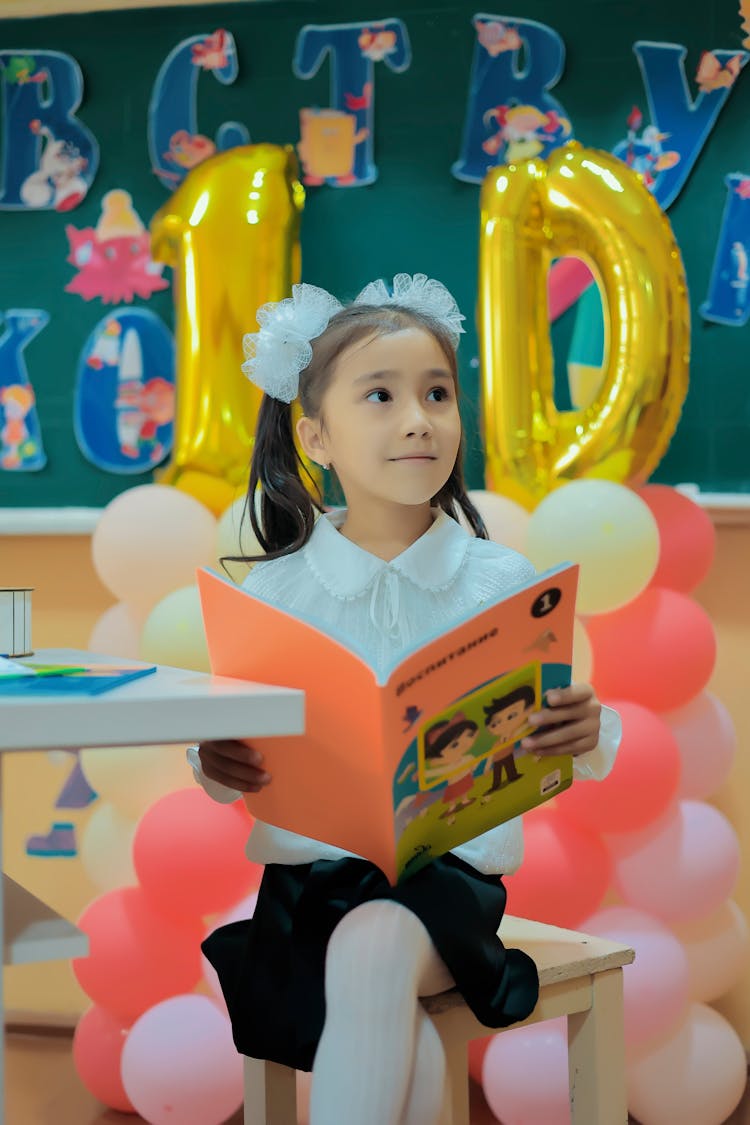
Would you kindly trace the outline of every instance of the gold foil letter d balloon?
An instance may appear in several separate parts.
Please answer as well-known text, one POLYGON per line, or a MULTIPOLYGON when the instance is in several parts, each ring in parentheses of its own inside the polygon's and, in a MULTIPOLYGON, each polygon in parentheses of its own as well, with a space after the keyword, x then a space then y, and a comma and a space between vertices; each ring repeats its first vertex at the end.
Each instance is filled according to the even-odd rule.
POLYGON ((167 203, 154 216, 151 227, 153 257, 173 267, 176 332, 177 396, 173 455, 158 479, 187 491, 219 514, 237 496, 238 486, 246 481, 261 393, 241 373, 243 333, 255 330, 255 311, 261 304, 288 296, 300 273, 299 227, 304 195, 293 150, 268 144, 240 146, 210 158, 193 169, 167 203))
POLYGON ((479 309, 487 486, 531 507, 559 484, 594 476, 625 484, 645 481, 664 454, 678 422, 688 383, 689 307, 683 265, 667 218, 638 176, 614 156, 570 143, 552 153, 549 161, 529 160, 491 170, 483 184, 481 198, 479 309), (554 402, 554 370, 548 323, 547 274, 553 259, 568 255, 585 260, 598 282, 604 305, 605 351, 601 386, 591 405, 572 411, 557 411, 554 402))

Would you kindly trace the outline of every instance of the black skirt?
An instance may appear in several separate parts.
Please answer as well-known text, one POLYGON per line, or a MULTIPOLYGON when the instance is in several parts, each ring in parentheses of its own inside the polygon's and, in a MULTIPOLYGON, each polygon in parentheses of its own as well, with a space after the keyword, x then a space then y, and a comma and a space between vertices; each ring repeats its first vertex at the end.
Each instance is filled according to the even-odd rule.
POLYGON ((505 908, 506 892, 498 875, 485 876, 450 853, 437 859, 400 885, 392 888, 379 868, 365 860, 353 858, 291 866, 274 864, 266 866, 253 918, 219 928, 202 943, 203 952, 218 973, 231 1021, 235 1045, 239 1053, 310 1071, 325 1019, 324 973, 327 944, 339 921, 351 910, 366 902, 387 898, 408 908, 422 921, 464 999, 479 1021, 492 1030, 528 1017, 539 998, 536 964, 522 951, 505 948, 496 933, 505 908))

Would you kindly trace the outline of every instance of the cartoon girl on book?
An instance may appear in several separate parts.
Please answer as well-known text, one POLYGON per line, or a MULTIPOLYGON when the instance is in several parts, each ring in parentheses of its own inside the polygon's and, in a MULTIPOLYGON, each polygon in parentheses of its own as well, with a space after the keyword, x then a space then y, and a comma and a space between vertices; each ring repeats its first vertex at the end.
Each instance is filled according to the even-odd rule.
POLYGON ((441 815, 451 826, 455 821, 456 812, 471 805, 475 799, 468 797, 474 783, 473 771, 476 765, 476 758, 470 752, 479 735, 479 726, 459 711, 451 716, 432 725, 424 734, 424 751, 426 780, 433 781, 447 774, 451 775, 451 781, 441 794, 442 803, 448 807, 441 815))
MULTIPOLYGON (((447 288, 424 275, 398 274, 391 287, 372 281, 347 307, 315 285, 294 285, 291 298, 263 306, 257 313, 258 330, 245 338, 245 373, 264 393, 256 428, 248 493, 248 516, 263 552, 243 583, 247 591, 301 618, 330 624, 331 634, 366 653, 371 667, 383 672, 403 654, 479 608, 488 598, 502 598, 535 575, 531 563, 512 549, 491 541, 464 485, 456 351, 464 319, 447 288), (347 508, 327 512, 306 471, 302 455, 335 474, 347 508)), ((442 1043, 418 999, 455 985, 482 1024, 495 1029, 528 1017, 538 1000, 536 965, 524 952, 505 948, 497 933, 506 904, 502 875, 516 870, 522 858, 522 829, 518 817, 435 859, 394 887, 368 859, 256 820, 248 847, 249 858, 266 865, 253 918, 216 929, 202 945, 219 976, 239 1052, 312 1072, 310 1125, 437 1125, 446 1104, 446 1062, 442 1043)), ((620 735, 618 718, 598 703, 590 686, 579 684, 548 694, 555 726, 531 737, 534 751, 543 755, 574 754, 577 777, 604 777, 611 769, 620 735)), ((260 752, 240 741, 222 739, 188 749, 196 778, 213 797, 226 803, 271 783, 260 752)), ((478 731, 465 727, 452 753, 461 761, 478 731)), ((358 753, 357 739, 342 728, 342 752, 358 753)))

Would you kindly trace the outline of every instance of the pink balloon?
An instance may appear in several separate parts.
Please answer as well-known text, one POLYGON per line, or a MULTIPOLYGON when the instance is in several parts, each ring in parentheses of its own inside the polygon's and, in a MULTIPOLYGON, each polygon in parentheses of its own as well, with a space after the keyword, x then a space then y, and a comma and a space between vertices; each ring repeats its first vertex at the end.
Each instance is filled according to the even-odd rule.
POLYGON ((165 911, 182 916, 197 916, 226 911, 259 883, 262 869, 246 859, 245 850, 251 823, 241 802, 226 806, 215 802, 200 787, 192 786, 166 795, 149 808, 138 823, 133 843, 134 866, 144 892, 165 911))
POLYGON ((683 706, 705 688, 714 667, 716 646, 713 624, 705 611, 688 596, 664 588, 649 588, 620 610, 588 618, 587 629, 593 650, 594 672, 593 681, 599 697, 630 700, 656 711, 664 711, 683 706))
POLYGON ((122 1078, 125 1089, 137 1112, 152 1125, 220 1125, 235 1113, 243 1101, 243 1063, 233 1044, 230 1023, 211 999, 198 995, 181 995, 162 1002, 143 1014, 131 1029, 122 1055, 122 1078))
POLYGON ((557 810, 544 809, 527 815, 524 819, 525 846, 523 863, 519 871, 503 879, 508 888, 508 913, 571 928, 575 927, 599 906, 609 883, 611 872, 611 859, 607 849, 599 837, 590 831, 562 817, 557 810))
POLYGON ((713 1009, 701 1004, 693 1004, 683 1022, 667 1040, 659 1042, 645 1055, 628 1065, 628 1106, 630 1113, 640 1121, 654 1125, 720 1125, 730 1117, 742 1098, 746 1086, 747 1062, 742 1042, 727 1020, 713 1009))
POLYGON ((667 485, 648 484, 637 492, 649 507, 657 522, 660 539, 659 561, 651 585, 667 587, 685 593, 691 592, 709 573, 715 553, 715 530, 711 519, 703 509, 688 497, 667 485))
POLYGON ((681 771, 678 793, 679 797, 703 800, 713 795, 729 777, 736 749, 736 733, 733 722, 725 706, 710 692, 702 692, 682 708, 666 713, 663 717, 674 735, 681 758, 681 771))
POLYGON ((103 1104, 122 1113, 135 1113, 134 1108, 124 1089, 121 1077, 121 1057, 128 1030, 121 1020, 101 1007, 92 1006, 82 1015, 77 1024, 73 1039, 73 1059, 78 1074, 86 1089, 103 1104))
MULTIPOLYGON (((252 918, 257 900, 258 892, 254 891, 225 914, 215 920, 206 933, 206 937, 222 926, 231 924, 233 922, 252 918)), ((213 995, 218 1001, 221 1007, 226 1008, 219 980, 218 975, 206 957, 202 953, 201 957, 203 976, 213 995)))
POLYGON ((650 916, 629 907, 614 906, 603 909, 584 921, 579 928, 583 932, 622 943, 635 950, 635 961, 623 969, 624 1016, 626 1045, 630 1048, 649 1042, 670 1032, 684 1018, 688 1005, 688 964, 686 955, 679 941, 666 926, 650 916))
POLYGON ((158 910, 139 887, 126 887, 105 894, 93 901, 82 914, 77 924, 89 937, 90 955, 72 960, 73 971, 80 985, 90 999, 130 1023, 154 1004, 172 995, 192 990, 200 978, 200 943, 203 936, 203 925, 199 919, 176 921, 158 910))
POLYGON ((595 784, 577 782, 559 798, 558 807, 561 815, 599 832, 629 832, 641 829, 665 812, 676 795, 680 771, 680 757, 674 737, 664 720, 653 712, 635 703, 607 700, 608 704, 620 714, 623 726, 623 736, 612 771, 604 780, 595 784))
POLYGON ((689 980, 689 991, 691 1000, 708 1003, 722 996, 737 983, 747 968, 750 957, 750 940, 747 920, 738 905, 732 901, 727 901, 709 915, 675 927, 674 932, 682 944, 687 957, 689 980))
POLYGON ((613 837, 615 852, 614 883, 621 897, 626 903, 668 922, 691 921, 712 912, 733 893, 739 869, 739 847, 737 837, 727 818, 714 807, 703 802, 683 800, 664 817, 644 831, 617 838, 613 837))
POLYGON ((555 1019, 504 1031, 491 1040, 483 1059, 482 1081, 485 1097, 492 1112, 505 1125, 567 1125, 570 1121, 567 1033, 567 1021, 564 1016, 555 1019))

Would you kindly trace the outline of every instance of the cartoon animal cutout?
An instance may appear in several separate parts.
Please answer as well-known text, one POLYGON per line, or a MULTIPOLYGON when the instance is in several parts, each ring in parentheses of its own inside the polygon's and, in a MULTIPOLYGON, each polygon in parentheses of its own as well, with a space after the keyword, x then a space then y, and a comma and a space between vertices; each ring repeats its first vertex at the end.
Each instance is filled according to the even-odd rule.
POLYGON ((31 131, 43 138, 44 142, 38 169, 25 178, 20 190, 21 199, 28 207, 41 208, 53 205, 57 211, 71 210, 81 202, 87 193, 89 187, 81 174, 89 163, 72 142, 56 138, 48 127, 35 118, 30 124, 31 131))
POLYGON ((484 21, 478 20, 476 24, 477 36, 480 45, 484 47, 492 58, 508 50, 517 50, 521 47, 523 42, 517 29, 498 21, 484 21))
POLYGON ((161 276, 163 265, 151 259, 149 235, 132 206, 132 198, 128 192, 116 188, 103 196, 101 217, 95 228, 78 229, 69 224, 66 228, 70 251, 67 261, 78 268, 78 273, 65 287, 67 292, 76 293, 88 301, 98 296, 105 303, 132 302, 136 295, 146 300, 154 292, 167 288, 169 283, 161 276))
POLYGON ((397 36, 395 31, 382 28, 376 27, 363 29, 358 38, 358 42, 362 55, 374 62, 381 61, 396 50, 397 36))
MULTIPOLYGON (((216 153, 215 143, 209 138, 200 134, 192 134, 183 129, 175 132, 170 138, 169 150, 163 154, 165 160, 184 170, 189 170, 216 153)), ((178 181, 183 178, 180 174, 160 170, 159 174, 178 181)))
POLYGON ((202 69, 207 70, 223 69, 228 65, 230 54, 233 48, 233 42, 231 37, 225 29, 219 29, 198 43, 193 44, 191 51, 191 62, 202 69))
MULTIPOLYGON (((302 108, 300 112, 300 127, 301 139, 297 148, 303 168, 303 181, 309 185, 320 185, 330 178, 341 186, 356 182, 353 172, 356 146, 368 136, 367 128, 356 129, 356 118, 355 114, 333 109, 302 108)), ((372 92, 366 83, 362 97, 369 98, 372 92)), ((363 108, 356 105, 351 108, 363 108)))

